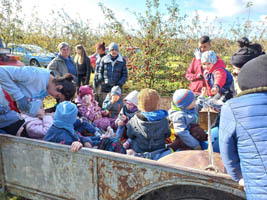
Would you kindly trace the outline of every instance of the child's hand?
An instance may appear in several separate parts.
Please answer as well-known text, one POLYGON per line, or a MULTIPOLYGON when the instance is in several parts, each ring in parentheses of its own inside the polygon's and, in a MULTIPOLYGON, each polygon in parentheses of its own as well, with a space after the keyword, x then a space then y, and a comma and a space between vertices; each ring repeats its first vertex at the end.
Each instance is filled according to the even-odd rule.
POLYGON ((82 147, 83 146, 82 143, 81 143, 77 141, 76 141, 72 143, 71 148, 72 152, 76 152, 80 150, 82 147))
POLYGON ((216 95, 219 91, 219 88, 218 87, 213 87, 215 88, 212 88, 211 93, 212 95, 216 95))
POLYGON ((37 113, 37 116, 42 119, 45 114, 45 110, 42 108, 40 108, 37 113))
POLYGON ((124 115, 122 115, 121 118, 122 121, 126 121, 127 119, 128 118, 124 115))
POLYGON ((124 126, 125 125, 123 121, 121 120, 118 121, 118 126, 124 126))
POLYGON ((126 149, 126 154, 129 155, 130 155, 134 156, 136 152, 134 150, 130 149, 128 149, 127 151, 126 149))

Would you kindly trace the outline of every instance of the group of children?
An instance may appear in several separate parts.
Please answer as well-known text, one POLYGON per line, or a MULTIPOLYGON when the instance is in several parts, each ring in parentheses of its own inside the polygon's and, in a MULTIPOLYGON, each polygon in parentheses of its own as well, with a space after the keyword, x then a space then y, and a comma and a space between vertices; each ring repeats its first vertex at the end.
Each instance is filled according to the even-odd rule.
MULTIPOLYGON (((68 101, 63 101, 57 105, 55 113, 45 113, 44 107, 40 106, 37 116, 31 116, 25 113, 19 115, 14 111, 8 113, 16 116, 18 123, 23 123, 16 132, 19 136, 26 136, 51 142, 71 145, 72 151, 76 151, 83 147, 91 147, 123 153, 156 160, 174 151, 190 149, 201 149, 201 142, 207 141, 207 135, 198 124, 198 111, 195 105, 195 96, 192 91, 185 89, 177 90, 174 94, 170 111, 160 110, 160 96, 157 91, 150 89, 144 89, 139 92, 135 90, 131 92, 122 100, 121 88, 117 86, 112 87, 111 92, 107 94, 102 106, 99 106, 94 97, 94 91, 87 85, 80 87, 75 103, 68 101), (170 124, 173 124, 176 140, 167 142, 171 134, 170 124), (19 121, 22 116, 23 121, 19 121)), ((213 51, 208 51, 203 54, 201 60, 204 67, 208 85, 207 92, 210 95, 223 95, 228 88, 229 83, 227 71, 222 61, 218 59, 213 51)), ((1 114, 9 111, 7 107, 1 109, 1 114)), ((0 128, 5 131, 5 126, 0 128)))
MULTIPOLYGON (((107 94, 102 106, 99 106, 94 96, 94 91, 87 85, 80 87, 75 103, 68 101, 63 101, 57 105, 55 113, 45 113, 44 108, 41 106, 36 117, 30 116, 24 113, 20 115, 24 120, 23 131, 18 131, 29 137, 57 143, 72 145, 72 150, 76 151, 82 147, 91 147, 120 152, 127 152, 127 154, 156 160, 174 151, 201 149, 208 148, 205 144, 208 136, 198 124, 198 111, 204 106, 205 96, 211 96, 215 99, 224 101, 228 99, 233 79, 222 60, 217 57, 214 51, 209 50, 202 53, 200 57, 203 68, 203 75, 207 87, 202 89, 202 93, 197 98, 193 92, 187 89, 180 89, 175 91, 169 112, 165 110, 160 110, 160 96, 157 91, 150 89, 144 89, 139 92, 135 90, 131 92, 122 100, 121 88, 117 86, 112 87, 111 92, 107 94), (170 126, 173 125, 175 137, 172 141, 168 140, 171 134, 170 126), (112 148, 115 146, 119 148, 112 148)), ((1 114, 8 111, 1 107, 1 114)), ((19 118, 16 113, 11 112, 15 116, 19 118)))

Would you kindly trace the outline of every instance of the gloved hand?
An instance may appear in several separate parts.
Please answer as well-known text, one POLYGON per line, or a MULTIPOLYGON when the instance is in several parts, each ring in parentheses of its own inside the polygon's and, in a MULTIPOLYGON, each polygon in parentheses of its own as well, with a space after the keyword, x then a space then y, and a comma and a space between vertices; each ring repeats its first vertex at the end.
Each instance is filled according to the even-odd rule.
POLYGON ((201 59, 201 53, 199 48, 196 48, 194 52, 195 58, 197 59, 201 59))
POLYGON ((28 112, 30 108, 30 105, 28 101, 28 98, 24 96, 24 97, 18 100, 17 101, 18 107, 21 112, 28 112))

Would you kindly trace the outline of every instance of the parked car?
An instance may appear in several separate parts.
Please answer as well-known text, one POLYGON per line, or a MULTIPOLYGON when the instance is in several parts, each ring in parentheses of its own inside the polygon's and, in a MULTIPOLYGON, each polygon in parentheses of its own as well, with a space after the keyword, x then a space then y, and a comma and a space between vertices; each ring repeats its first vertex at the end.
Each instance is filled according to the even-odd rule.
POLYGON ((21 61, 26 65, 36 66, 40 67, 41 66, 45 66, 45 67, 49 64, 51 60, 52 60, 57 56, 53 53, 50 53, 46 50, 36 45, 31 45, 23 44, 17 45, 13 44, 9 44, 8 47, 12 49, 11 50, 12 55, 19 56, 21 61))
POLYGON ((20 61, 18 56, 12 56, 11 54, 11 50, 8 48, 4 48, 1 38, 0 39, 0 65, 6 65, 19 66, 23 66, 24 64, 20 61))

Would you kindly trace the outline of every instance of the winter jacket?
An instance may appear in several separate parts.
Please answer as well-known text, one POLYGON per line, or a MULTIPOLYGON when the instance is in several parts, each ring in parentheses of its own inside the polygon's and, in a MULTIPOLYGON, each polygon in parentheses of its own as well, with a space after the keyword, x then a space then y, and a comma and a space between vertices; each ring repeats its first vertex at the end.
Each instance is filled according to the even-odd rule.
POLYGON ((89 105, 85 103, 78 97, 77 100, 77 105, 80 115, 85 118, 94 123, 97 128, 100 128, 106 131, 108 126, 112 126, 115 120, 110 118, 106 117, 103 116, 104 112, 98 105, 98 104, 94 99, 90 107, 89 105))
MULTIPOLYGON (((59 56, 55 57, 48 65, 47 68, 51 70, 54 74, 57 77, 61 77, 65 75, 66 73, 70 73, 67 65, 65 61, 59 56)), ((75 62, 71 59, 71 62, 73 63, 75 62)), ((72 65, 76 66, 74 64, 72 65)))
POLYGON ((102 58, 105 58, 103 57, 107 55, 106 54, 100 55, 96 54, 96 65, 95 69, 94 84, 96 88, 100 83, 100 81, 98 75, 100 72, 100 66, 102 58))
POLYGON ((113 104, 112 105, 111 99, 111 95, 109 92, 106 97, 103 103, 102 109, 110 111, 109 112, 109 116, 110 118, 114 118, 116 119, 119 114, 122 107, 123 107, 123 103, 121 99, 113 104))
POLYGON ((193 59, 188 69, 187 70, 186 77, 190 82, 190 83, 189 87, 191 91, 198 95, 202 94, 201 93, 201 89, 204 87, 206 87, 206 82, 205 82, 203 73, 204 71, 202 66, 201 61, 200 59, 193 58, 193 59), (201 75, 202 77, 202 78, 198 76, 201 75))
POLYGON ((219 143, 221 155, 226 169, 229 175, 236 181, 243 177, 245 184, 247 200, 267 200, 267 149, 266 151, 267 143, 267 91, 262 93, 247 94, 227 101, 222 108, 219 129, 219 143))
POLYGON ((126 105, 124 105, 121 110, 115 122, 117 124, 119 120, 121 120, 123 115, 125 115, 127 118, 127 120, 123 122, 127 123, 136 113, 137 111, 137 107, 135 110, 131 111, 127 109, 126 105))
POLYGON ((89 142, 91 145, 92 143, 92 142, 89 137, 84 137, 79 134, 81 133, 76 132, 73 134, 69 131, 63 128, 59 128, 54 125, 52 125, 48 130, 44 138, 45 140, 45 141, 57 143, 63 144, 70 145, 75 141, 79 141, 80 142, 84 145, 84 143, 89 142))
POLYGON ((45 115, 44 114, 43 119, 37 118, 39 117, 31 117, 27 115, 23 114, 22 115, 23 119, 24 117, 25 122, 25 126, 27 133, 30 138, 40 139, 42 140, 50 127, 52 126, 53 122, 53 117, 50 115, 45 115))
POLYGON ((108 54, 101 60, 100 67, 98 75, 99 82, 104 82, 104 87, 106 86, 110 88, 117 85, 121 87, 122 89, 122 87, 126 81, 128 76, 128 71, 126 66, 126 62, 124 58, 119 54, 116 60, 114 62, 112 59, 110 54, 108 54))
POLYGON ((226 68, 226 66, 222 59, 216 58, 218 59, 217 61, 212 68, 212 69, 207 72, 203 72, 206 74, 204 75, 208 91, 208 95, 211 96, 212 96, 211 92, 212 88, 218 86, 219 88, 219 92, 220 94, 224 94, 226 91, 230 90, 233 80, 233 78, 231 74, 226 68))
POLYGON ((90 59, 86 56, 85 55, 84 60, 82 64, 76 63, 75 64, 77 72, 78 82, 81 80, 79 80, 82 76, 87 78, 85 78, 85 85, 88 85, 90 81, 91 72, 91 68, 90 59))
POLYGON ((127 135, 131 140, 132 138, 132 143, 131 148, 137 153, 152 152, 160 149, 164 149, 165 147, 165 139, 169 137, 170 137, 171 133, 168 122, 169 121, 165 118, 169 115, 168 114, 165 110, 164 112, 165 112, 164 116, 158 116, 158 120, 152 120, 154 121, 149 120, 146 118, 139 112, 128 122, 127 127, 127 135))
POLYGON ((173 125, 175 133, 182 141, 185 144, 192 149, 193 149, 197 148, 200 144, 198 140, 194 137, 192 135, 190 132, 192 125, 198 124, 198 114, 195 110, 195 112, 191 112, 184 109, 179 111, 174 110, 170 109, 172 110, 169 110, 169 118, 173 125))

